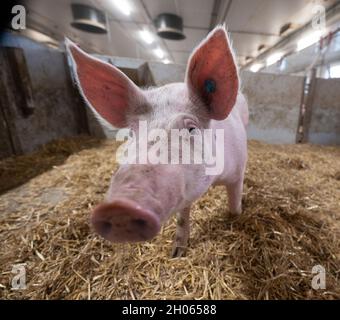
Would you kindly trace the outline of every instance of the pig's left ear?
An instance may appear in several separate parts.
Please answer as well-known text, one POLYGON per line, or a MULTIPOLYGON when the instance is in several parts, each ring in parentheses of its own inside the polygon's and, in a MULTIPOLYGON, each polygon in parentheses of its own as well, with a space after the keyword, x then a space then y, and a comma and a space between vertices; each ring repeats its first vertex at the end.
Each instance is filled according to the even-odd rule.
POLYGON ((228 116, 236 101, 239 87, 239 81, 237 68, 229 42, 227 33, 224 27, 216 27, 195 50, 191 56, 188 65, 186 75, 186 81, 191 96, 198 97, 207 107, 211 118, 215 120, 223 120, 228 116))

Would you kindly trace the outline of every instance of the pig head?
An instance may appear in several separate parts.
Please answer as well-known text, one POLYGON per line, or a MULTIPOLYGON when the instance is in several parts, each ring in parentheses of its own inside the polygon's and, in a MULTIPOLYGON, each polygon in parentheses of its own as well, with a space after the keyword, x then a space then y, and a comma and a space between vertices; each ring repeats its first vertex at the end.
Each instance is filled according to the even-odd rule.
POLYGON ((146 121, 148 129, 162 128, 169 133, 174 128, 186 131, 188 139, 199 130, 220 128, 224 130, 226 141, 223 145, 215 148, 224 148, 227 158, 235 157, 225 161, 225 169, 217 176, 206 175, 204 164, 162 164, 142 163, 121 165, 113 176, 105 201, 94 209, 91 219, 95 231, 107 240, 114 242, 133 242, 150 240, 158 234, 162 224, 174 213, 178 213, 178 223, 173 255, 178 256, 183 254, 189 235, 189 215, 191 203, 204 194, 211 185, 226 184, 229 197, 229 204, 233 213, 241 213, 241 197, 246 155, 246 142, 245 127, 247 115, 245 100, 239 92, 239 81, 237 69, 226 31, 223 27, 216 27, 194 51, 189 60, 187 69, 185 82, 169 84, 158 88, 140 89, 126 76, 116 68, 87 54, 70 41, 66 40, 67 51, 72 59, 78 87, 86 103, 105 125, 117 128, 131 128, 138 135, 139 121, 146 121), (238 101, 241 106, 237 107, 238 101))

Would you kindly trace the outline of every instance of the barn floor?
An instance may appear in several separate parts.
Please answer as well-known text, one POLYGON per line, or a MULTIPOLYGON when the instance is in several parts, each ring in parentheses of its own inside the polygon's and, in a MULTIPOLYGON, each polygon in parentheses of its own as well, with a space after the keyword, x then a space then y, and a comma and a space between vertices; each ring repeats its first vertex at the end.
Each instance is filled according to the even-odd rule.
POLYGON ((221 188, 212 189, 195 204, 192 214, 190 246, 186 258, 170 259, 171 245, 175 230, 174 218, 164 227, 162 233, 152 242, 135 245, 113 245, 99 238, 91 231, 88 221, 90 209, 101 200, 108 187, 110 177, 115 168, 113 152, 116 143, 82 137, 51 143, 35 154, 0 161, 0 298, 11 299, 23 298, 30 299, 229 299, 340 299, 340 148, 303 145, 287 146, 272 146, 253 141, 249 142, 249 159, 244 192, 244 214, 238 218, 228 218, 226 192, 221 188), (11 290, 12 266, 19 263, 26 263, 27 273, 27 288, 23 290, 11 290), (321 264, 326 270, 326 290, 315 290, 311 288, 312 267, 321 264))

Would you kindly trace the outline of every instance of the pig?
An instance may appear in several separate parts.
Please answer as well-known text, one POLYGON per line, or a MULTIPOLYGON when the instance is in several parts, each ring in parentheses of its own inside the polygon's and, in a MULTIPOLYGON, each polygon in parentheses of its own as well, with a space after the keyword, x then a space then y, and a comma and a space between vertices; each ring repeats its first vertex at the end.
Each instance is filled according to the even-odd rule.
POLYGON ((91 109, 106 125, 116 128, 129 128, 138 134, 138 123, 142 120, 146 121, 148 129, 161 128, 167 132, 175 128, 187 131, 189 137, 199 130, 223 130, 223 143, 218 145, 213 141, 215 149, 221 149, 224 166, 222 172, 216 175, 206 175, 206 164, 154 164, 148 163, 124 164, 120 166, 113 176, 104 202, 96 206, 91 214, 91 222, 95 231, 105 239, 114 242, 139 242, 151 240, 160 232, 161 227, 173 214, 177 214, 176 233, 172 249, 172 258, 185 256, 189 237, 190 211, 192 203, 198 199, 212 186, 222 185, 226 187, 230 214, 239 215, 242 211, 242 199, 243 183, 247 160, 247 138, 246 129, 248 121, 248 108, 246 100, 240 89, 240 83, 238 69, 225 26, 216 26, 196 48, 189 58, 184 82, 143 89, 138 87, 117 68, 89 55, 68 39, 65 40, 66 50, 71 59, 76 83, 85 102, 91 109))

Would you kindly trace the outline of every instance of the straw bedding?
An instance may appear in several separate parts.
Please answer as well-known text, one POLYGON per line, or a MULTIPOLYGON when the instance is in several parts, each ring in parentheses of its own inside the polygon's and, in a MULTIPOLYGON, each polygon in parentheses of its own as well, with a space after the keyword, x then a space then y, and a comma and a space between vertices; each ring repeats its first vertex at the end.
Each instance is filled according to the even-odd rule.
POLYGON ((191 218, 191 238, 188 252, 185 258, 170 259, 171 245, 175 230, 175 219, 171 219, 163 228, 161 234, 150 243, 118 245, 106 242, 93 233, 88 223, 89 213, 92 207, 102 200, 108 186, 111 175, 115 169, 114 156, 115 142, 79 137, 53 142, 34 154, 0 161, 0 182, 3 193, 0 197, 0 297, 7 299, 191 299, 340 299, 340 293, 340 215, 339 211, 340 193, 340 148, 303 145, 273 146, 253 141, 249 142, 249 160, 245 183, 244 198, 244 212, 238 219, 227 216, 227 199, 225 190, 221 187, 212 189, 194 205, 191 218), (11 290, 12 265, 26 262, 27 276, 27 288, 23 290, 11 290), (312 267, 321 264, 326 270, 326 290, 312 290, 312 267))

